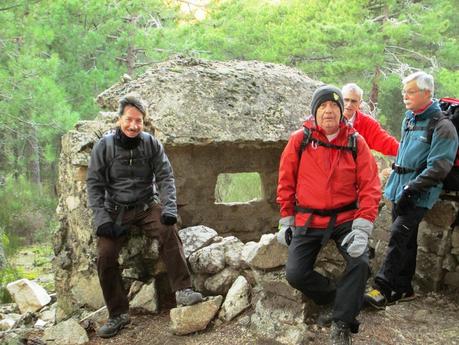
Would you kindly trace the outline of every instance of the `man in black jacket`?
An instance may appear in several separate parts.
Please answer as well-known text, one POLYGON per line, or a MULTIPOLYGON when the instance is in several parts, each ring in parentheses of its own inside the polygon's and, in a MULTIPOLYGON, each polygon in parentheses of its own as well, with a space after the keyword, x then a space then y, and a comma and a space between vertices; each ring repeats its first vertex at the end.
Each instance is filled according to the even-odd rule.
POLYGON ((99 279, 109 314, 109 321, 98 330, 98 335, 105 338, 113 336, 129 322, 128 310, 129 305, 119 268, 118 259, 121 248, 127 237, 127 228, 131 225, 136 225, 148 236, 158 239, 160 246, 160 254, 166 266, 171 287, 176 293, 176 300, 178 305, 191 305, 202 301, 202 294, 192 291, 190 276, 183 252, 183 248, 177 232, 177 212, 175 180, 171 165, 160 142, 153 136, 143 131, 144 120, 147 115, 147 108, 142 99, 135 95, 129 95, 120 99, 118 127, 114 133, 104 136, 93 148, 88 168, 87 185, 89 206, 93 211, 97 238, 97 266, 99 279), (159 188, 159 201, 155 186, 159 188))

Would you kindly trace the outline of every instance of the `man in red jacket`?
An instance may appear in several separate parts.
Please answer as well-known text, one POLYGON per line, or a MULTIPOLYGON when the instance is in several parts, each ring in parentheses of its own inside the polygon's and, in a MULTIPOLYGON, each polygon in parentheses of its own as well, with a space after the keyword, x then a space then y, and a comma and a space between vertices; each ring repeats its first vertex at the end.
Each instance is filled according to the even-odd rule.
POLYGON ((360 107, 362 102, 363 90, 356 84, 350 83, 342 86, 342 92, 344 100, 344 109, 343 114, 347 119, 348 121, 365 140, 370 148, 379 152, 385 155, 396 156, 398 151, 399 143, 395 138, 386 132, 374 118, 360 111, 360 107))
POLYGON ((281 218, 279 226, 278 240, 282 243, 289 244, 286 268, 287 279, 290 284, 320 305, 333 304, 332 327, 330 336, 332 345, 349 345, 351 340, 350 332, 357 333, 359 324, 356 318, 363 304, 363 295, 369 273, 367 244, 373 228, 373 223, 377 215, 381 192, 381 188, 376 163, 365 141, 343 118, 343 98, 340 90, 333 86, 323 86, 315 91, 311 105, 312 116, 304 122, 304 128, 297 131, 292 134, 281 156, 277 194, 277 201, 280 206, 281 218), (328 278, 314 270, 314 265, 319 252, 329 239, 333 239, 340 253, 346 261, 346 268, 337 286, 328 278), (309 138, 305 145, 304 138, 309 138))

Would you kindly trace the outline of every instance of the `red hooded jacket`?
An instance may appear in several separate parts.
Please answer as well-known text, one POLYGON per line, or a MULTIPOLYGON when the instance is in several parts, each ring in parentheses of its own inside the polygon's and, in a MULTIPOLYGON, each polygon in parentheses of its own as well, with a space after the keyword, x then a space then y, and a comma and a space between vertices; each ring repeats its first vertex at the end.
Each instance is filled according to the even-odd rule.
MULTIPOLYGON (((295 226, 304 226, 311 214, 299 212, 295 214, 294 207, 297 205, 305 208, 324 209, 334 209, 358 201, 358 209, 339 213, 336 221, 336 225, 359 218, 363 218, 373 222, 377 216, 379 203, 381 196, 381 187, 376 163, 365 140, 358 134, 357 139, 357 156, 355 160, 351 151, 335 149, 315 145, 311 143, 307 145, 300 159, 299 154, 301 144, 304 136, 303 129, 299 129, 292 134, 281 156, 277 194, 277 201, 281 208, 281 217, 295 215, 295 226)), ((338 136, 329 143, 341 146, 349 146, 349 137, 356 131, 351 126, 341 123, 338 136)), ((328 142, 326 135, 321 129, 316 128, 314 120, 306 120, 303 125, 313 130, 312 137, 324 142, 328 142)), ((315 228, 327 228, 330 217, 314 215, 309 226, 315 228)))
POLYGON ((379 152, 385 155, 396 156, 398 151, 399 143, 396 139, 384 130, 379 123, 379 122, 372 117, 357 110, 355 116, 353 126, 358 133, 364 138, 370 148, 379 152))

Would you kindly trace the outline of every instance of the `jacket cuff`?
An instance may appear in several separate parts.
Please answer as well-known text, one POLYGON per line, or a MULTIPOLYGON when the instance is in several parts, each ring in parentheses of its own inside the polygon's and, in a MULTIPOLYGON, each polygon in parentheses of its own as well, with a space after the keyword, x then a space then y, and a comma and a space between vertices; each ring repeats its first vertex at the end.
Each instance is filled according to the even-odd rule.
POLYGON ((106 223, 113 222, 113 220, 108 212, 103 208, 99 208, 94 210, 94 225, 96 229, 100 226, 106 223))
POLYGON ((359 230, 365 232, 369 237, 372 233, 374 225, 373 222, 370 221, 364 218, 355 218, 352 224, 352 230, 359 230))

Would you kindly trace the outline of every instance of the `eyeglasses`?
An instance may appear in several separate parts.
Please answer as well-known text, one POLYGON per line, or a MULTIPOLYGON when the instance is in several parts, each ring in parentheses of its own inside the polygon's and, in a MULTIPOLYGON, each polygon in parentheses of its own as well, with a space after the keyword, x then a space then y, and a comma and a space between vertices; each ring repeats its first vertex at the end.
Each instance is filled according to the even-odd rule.
POLYGON ((425 91, 422 89, 418 90, 407 90, 409 91, 403 90, 401 92, 402 96, 409 95, 407 96, 411 96, 421 91, 425 91))

